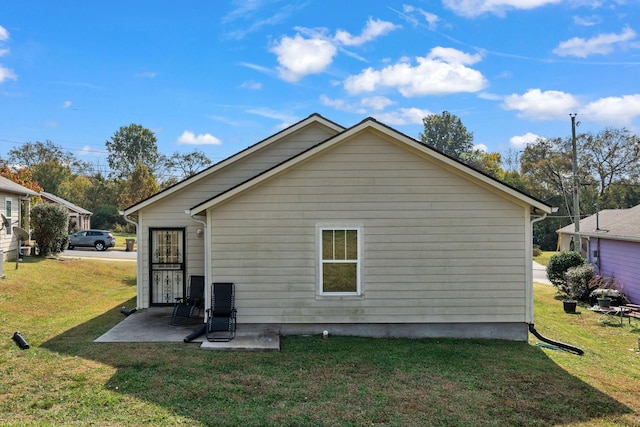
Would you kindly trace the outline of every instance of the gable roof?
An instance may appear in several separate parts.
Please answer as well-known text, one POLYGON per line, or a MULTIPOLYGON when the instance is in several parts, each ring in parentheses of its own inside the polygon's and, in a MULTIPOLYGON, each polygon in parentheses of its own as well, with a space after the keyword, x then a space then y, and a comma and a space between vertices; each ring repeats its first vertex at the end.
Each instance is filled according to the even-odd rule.
POLYGON ((190 209, 190 215, 196 215, 207 209, 259 185, 263 182, 290 169, 303 161, 328 150, 332 147, 362 132, 372 131, 391 141, 399 143, 413 150, 419 155, 423 155, 453 170, 499 191, 525 203, 545 213, 552 213, 552 207, 544 202, 534 198, 492 177, 442 153, 370 117, 334 136, 238 185, 222 193, 216 195, 190 209))
POLYGON ((345 128, 338 124, 325 118, 316 112, 306 118, 274 134, 215 164, 153 195, 148 198, 133 205, 127 208, 123 211, 124 215, 129 215, 166 197, 189 186, 194 183, 241 159, 278 141, 285 137, 294 133, 312 124, 320 124, 337 132, 342 132, 345 128))
MULTIPOLYGON (((603 210, 598 213, 587 217, 580 220, 580 235, 584 236, 604 238, 615 240, 640 241, 640 204, 634 207, 626 209, 613 209, 603 210)), ((575 230, 574 223, 557 230, 557 233, 574 234, 575 230)))
POLYGON ((64 206, 69 209, 80 214, 92 215, 92 212, 78 206, 66 200, 47 192, 42 192, 41 195, 44 198, 64 206))
POLYGON ((3 192, 17 194, 21 196, 38 196, 38 193, 23 186, 12 181, 7 178, 0 176, 0 192, 3 192))

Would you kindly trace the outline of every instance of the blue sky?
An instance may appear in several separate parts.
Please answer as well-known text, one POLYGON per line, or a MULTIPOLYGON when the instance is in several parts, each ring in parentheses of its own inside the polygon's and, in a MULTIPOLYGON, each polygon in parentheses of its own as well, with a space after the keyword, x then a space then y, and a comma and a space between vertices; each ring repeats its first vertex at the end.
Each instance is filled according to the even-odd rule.
POLYGON ((640 0, 432 0, 428 1, 316 0, 267 0, 185 2, 154 0, 96 2, 27 0, 0 0, 0 157, 24 143, 49 140, 105 171, 106 161, 105 142, 121 127, 135 122, 154 131, 161 154, 201 150, 216 162, 316 112, 342 125, 351 126, 371 116, 415 138, 423 130, 422 117, 447 110, 460 117, 478 145, 492 151, 518 150, 537 137, 563 137, 571 135, 570 113, 578 113, 579 131, 598 131, 607 127, 625 127, 640 133, 640 0))

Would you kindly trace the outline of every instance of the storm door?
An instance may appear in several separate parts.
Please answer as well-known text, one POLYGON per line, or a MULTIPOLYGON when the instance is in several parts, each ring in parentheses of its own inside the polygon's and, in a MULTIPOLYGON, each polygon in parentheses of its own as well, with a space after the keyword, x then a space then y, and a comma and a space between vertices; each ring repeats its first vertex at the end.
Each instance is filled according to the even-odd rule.
POLYGON ((183 228, 175 229, 150 229, 150 301, 151 305, 163 305, 175 303, 175 297, 184 297, 185 289, 185 262, 184 258, 185 252, 185 231, 183 228))

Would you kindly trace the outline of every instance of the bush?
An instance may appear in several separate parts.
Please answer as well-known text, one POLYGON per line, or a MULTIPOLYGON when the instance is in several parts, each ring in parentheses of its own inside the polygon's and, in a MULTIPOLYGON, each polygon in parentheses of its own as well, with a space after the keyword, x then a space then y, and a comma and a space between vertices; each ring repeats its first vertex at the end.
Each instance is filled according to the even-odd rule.
POLYGON ((551 257, 547 266, 547 277, 552 284, 557 287, 560 292, 568 293, 567 284, 565 277, 565 273, 572 267, 576 267, 584 264, 585 261, 578 252, 572 251, 564 251, 551 257))
POLYGON ((564 277, 566 281, 566 293, 571 297, 578 300, 588 302, 591 291, 590 286, 595 275, 593 266, 589 264, 583 264, 578 266, 569 268, 565 273, 564 277))
POLYGON ((41 256, 55 255, 67 248, 69 239, 67 230, 69 218, 67 209, 61 205, 46 203, 40 203, 31 209, 31 218, 30 223, 33 230, 33 238, 36 242, 41 256))
POLYGON ((533 256, 536 257, 540 256, 542 253, 542 251, 539 246, 535 245, 534 244, 533 251, 533 256))

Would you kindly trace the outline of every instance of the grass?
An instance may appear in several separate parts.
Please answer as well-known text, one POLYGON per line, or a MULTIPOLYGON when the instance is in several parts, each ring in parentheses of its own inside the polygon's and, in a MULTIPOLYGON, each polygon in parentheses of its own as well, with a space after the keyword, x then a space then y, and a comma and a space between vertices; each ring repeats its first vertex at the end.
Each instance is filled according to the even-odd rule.
POLYGON ((283 426, 432 426, 640 426, 640 356, 636 349, 640 323, 601 325, 596 314, 582 307, 576 315, 565 314, 552 286, 535 285, 536 329, 545 336, 579 346, 586 351, 583 357, 537 345, 534 337, 529 343, 489 340, 419 339, 370 339, 346 337, 284 337, 280 353, 224 353, 200 350, 196 344, 165 344, 93 343, 94 339, 123 319, 119 307, 135 305, 135 264, 84 260, 35 259, 24 261, 16 271, 14 263, 4 263, 6 279, 0 281, 0 393, 0 425, 15 426, 77 425, 124 426, 148 425, 283 426), (15 330, 20 330, 32 347, 21 351, 10 338, 15 330))
POLYGON ((559 252, 553 251, 542 251, 541 255, 534 257, 533 259, 540 264, 546 266, 553 255, 557 254, 559 252))

